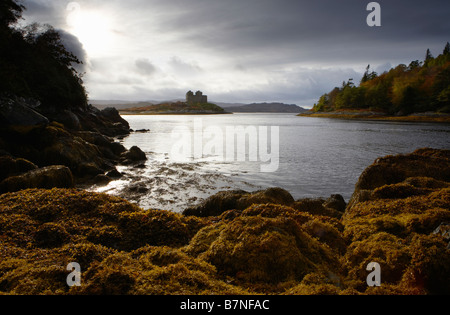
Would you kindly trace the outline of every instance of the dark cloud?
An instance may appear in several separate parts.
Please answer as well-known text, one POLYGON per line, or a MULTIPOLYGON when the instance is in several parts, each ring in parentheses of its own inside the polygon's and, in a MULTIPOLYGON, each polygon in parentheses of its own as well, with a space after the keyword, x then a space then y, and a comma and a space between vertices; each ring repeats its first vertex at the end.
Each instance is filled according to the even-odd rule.
POLYGON ((81 73, 88 71, 88 63, 89 63, 87 54, 82 44, 77 37, 63 30, 59 29, 58 31, 61 37, 61 40, 65 48, 79 59, 82 63, 74 66, 77 71, 81 73))
MULTIPOLYGON (((114 76, 111 66, 92 67, 88 89, 101 96, 107 91, 127 91, 124 97, 150 97, 167 93, 181 93, 186 88, 194 89, 201 88, 214 93, 219 101, 231 100, 236 95, 241 95, 242 99, 233 101, 274 99, 292 101, 305 105, 350 77, 361 76, 368 63, 380 73, 400 63, 408 63, 413 60, 423 60, 427 47, 437 56, 450 38, 450 2, 439 0, 377 0, 381 7, 381 27, 370 27, 366 24, 368 0, 154 0, 150 1, 144 0, 80 0, 78 5, 87 10, 96 9, 115 18, 114 31, 121 36, 116 50, 123 52, 115 56, 107 56, 116 71, 127 72, 123 77, 139 76, 137 82, 147 79, 141 85, 135 84, 128 89, 99 83, 106 78, 114 76)), ((30 20, 52 24, 57 28, 65 28, 68 1, 58 0, 24 0, 30 20)), ((169 94, 164 98, 175 98, 180 95, 169 94)), ((72 42, 74 49, 81 48, 72 42)))

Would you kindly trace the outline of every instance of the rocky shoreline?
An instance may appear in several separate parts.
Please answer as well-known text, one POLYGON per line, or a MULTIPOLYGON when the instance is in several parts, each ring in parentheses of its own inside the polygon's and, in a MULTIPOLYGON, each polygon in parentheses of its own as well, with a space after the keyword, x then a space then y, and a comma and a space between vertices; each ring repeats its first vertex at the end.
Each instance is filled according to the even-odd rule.
MULTIPOLYGON (((379 158, 363 172, 348 203, 339 195, 323 198, 294 200, 289 192, 277 187, 251 193, 244 191, 225 191, 212 196, 200 204, 189 206, 182 214, 161 210, 142 209, 120 198, 71 188, 29 189, 0 195, 0 292, 4 294, 108 295, 112 294, 129 295, 155 294, 188 295, 212 294, 229 295, 261 294, 296 295, 433 294, 449 294, 450 264, 450 150, 421 149, 409 154, 379 158), (67 287, 67 263, 76 261, 82 266, 82 286, 67 287), (382 269, 381 287, 369 287, 366 282, 369 262, 377 262, 382 269)), ((16 161, 16 167, 32 167, 23 161, 16 161)))
POLYGON ((115 137, 126 136, 131 132, 128 122, 124 120, 115 108, 107 108, 101 111, 91 106, 84 109, 68 110, 40 108, 39 103, 28 99, 13 97, 1 97, 0 102, 0 169, 0 192, 10 192, 28 188, 70 188, 79 184, 94 183, 121 176, 115 166, 121 164, 128 165, 146 160, 146 156, 139 148, 135 147, 128 149, 115 140, 115 137))

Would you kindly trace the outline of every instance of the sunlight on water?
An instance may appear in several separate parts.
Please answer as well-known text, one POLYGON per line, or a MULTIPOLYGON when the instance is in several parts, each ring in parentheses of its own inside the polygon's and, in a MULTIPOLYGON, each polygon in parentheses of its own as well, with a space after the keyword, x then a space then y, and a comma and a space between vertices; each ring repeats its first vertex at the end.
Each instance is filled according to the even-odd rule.
POLYGON ((421 147, 450 148, 450 126, 441 124, 358 121, 350 121, 331 119, 298 117, 292 114, 236 114, 232 115, 200 116, 124 116, 133 130, 150 129, 148 133, 135 132, 121 141, 126 148, 136 145, 146 152, 148 159, 145 164, 132 167, 119 166, 118 170, 126 175, 123 179, 115 181, 104 187, 93 188, 93 190, 121 196, 138 203, 143 208, 165 209, 180 212, 186 208, 221 190, 240 189, 252 191, 270 187, 280 187, 286 189, 297 199, 307 197, 327 197, 332 194, 342 194, 347 201, 353 192, 355 183, 363 170, 379 157, 391 154, 409 153, 421 147), (261 160, 249 162, 247 150, 246 161, 225 161, 221 155, 214 154, 190 159, 181 162, 173 160, 171 151, 179 139, 173 136, 173 131, 182 126, 192 138, 192 155, 194 155, 195 119, 201 119, 203 132, 208 126, 225 131, 227 126, 279 126, 279 167, 275 172, 261 173, 261 160))

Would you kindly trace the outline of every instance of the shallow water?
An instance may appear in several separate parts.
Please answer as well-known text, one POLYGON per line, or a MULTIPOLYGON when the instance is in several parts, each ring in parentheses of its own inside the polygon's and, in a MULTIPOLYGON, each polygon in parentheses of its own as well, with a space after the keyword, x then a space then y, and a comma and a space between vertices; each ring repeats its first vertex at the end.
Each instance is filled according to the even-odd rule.
POLYGON ((297 199, 305 197, 327 197, 332 194, 341 194, 348 201, 361 172, 377 158, 390 154, 409 153, 419 148, 427 147, 450 149, 450 124, 342 120, 322 118, 298 117, 293 114, 238 114, 230 115, 192 116, 123 116, 134 130, 151 129, 148 133, 135 132, 121 141, 126 148, 136 145, 146 152, 148 159, 142 167, 119 167, 118 170, 128 174, 124 179, 111 182, 108 186, 91 189, 125 197, 145 208, 165 209, 179 212, 218 191, 230 189, 241 189, 253 191, 269 187, 281 187, 287 190, 297 199), (227 129, 238 126, 249 127, 255 134, 258 142, 265 133, 269 139, 268 146, 255 145, 256 161, 250 161, 249 149, 253 148, 252 138, 245 138, 246 161, 238 161, 236 156, 229 161, 225 159, 231 147, 227 147, 227 129), (271 161, 275 166, 276 148, 279 149, 279 164, 275 172, 261 172, 261 166, 269 165, 270 160, 262 160, 260 152, 273 154, 271 161), (174 149, 190 142, 190 146, 182 147, 185 159, 180 160, 180 155, 174 155, 174 149), (279 136, 270 136, 279 127, 279 136), (207 146, 213 146, 216 150, 208 151, 207 146), (209 136, 206 131, 214 131, 209 136))

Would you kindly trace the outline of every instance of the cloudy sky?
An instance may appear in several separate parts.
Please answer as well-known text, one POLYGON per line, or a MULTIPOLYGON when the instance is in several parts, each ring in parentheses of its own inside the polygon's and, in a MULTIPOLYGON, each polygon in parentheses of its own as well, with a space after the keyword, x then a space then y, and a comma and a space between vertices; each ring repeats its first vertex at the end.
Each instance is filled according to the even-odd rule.
POLYGON ((358 82, 368 64, 379 73, 399 64, 424 59, 427 47, 435 55, 439 55, 450 38, 450 2, 446 0, 381 0, 381 27, 368 27, 367 22, 369 0, 131 0, 80 0, 75 2, 60 0, 21 0, 27 9, 24 15, 26 23, 47 23, 62 31, 66 46, 84 60, 85 83, 90 99, 143 101, 182 98, 188 90, 202 90, 212 101, 241 103, 275 101, 311 107, 320 96, 351 77, 358 82))

